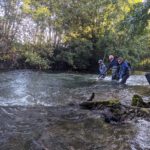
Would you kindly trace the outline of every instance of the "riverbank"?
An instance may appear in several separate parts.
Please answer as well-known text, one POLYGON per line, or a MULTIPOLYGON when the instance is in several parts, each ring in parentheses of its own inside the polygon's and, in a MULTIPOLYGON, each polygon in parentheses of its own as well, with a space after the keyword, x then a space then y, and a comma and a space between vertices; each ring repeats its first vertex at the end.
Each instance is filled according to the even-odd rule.
MULTIPOLYGON (((15 71, 15 70, 17 71, 21 70, 20 71, 28 70, 26 71, 30 70, 29 71, 39 72, 54 73, 67 73, 82 74, 97 74, 98 76, 98 70, 90 71, 90 70, 88 71, 84 70, 80 71, 76 70, 61 70, 47 69, 41 69, 27 68, 17 68, 13 67, 15 68, 0 68, 0 72, 15 71)), ((143 69, 139 70, 138 69, 131 72, 133 73, 130 74, 135 75, 145 75, 145 73, 150 72, 150 70, 141 70, 143 69)), ((107 75, 111 75, 111 71, 108 71, 107 75)))
MULTIPOLYGON (((73 69, 69 68, 69 67, 64 69, 64 68, 59 69, 59 68, 52 67, 52 65, 48 70, 48 68, 46 69, 34 66, 26 65, 27 64, 22 64, 16 63, 18 64, 13 64, 12 62, 8 62, 2 63, 0 61, 0 71, 15 70, 26 70, 24 69, 29 70, 37 71, 52 72, 59 72, 57 73, 61 72, 59 73, 65 72, 70 73, 68 72, 73 73, 97 73, 97 74, 99 73, 98 69, 98 65, 96 63, 93 68, 93 66, 88 68, 89 69, 73 69)), ((150 68, 148 69, 149 68, 145 69, 140 67, 133 67, 132 65, 133 69, 132 73, 135 74, 141 74, 143 72, 150 72, 150 68)), ((109 72, 110 74, 110 71, 109 72)))

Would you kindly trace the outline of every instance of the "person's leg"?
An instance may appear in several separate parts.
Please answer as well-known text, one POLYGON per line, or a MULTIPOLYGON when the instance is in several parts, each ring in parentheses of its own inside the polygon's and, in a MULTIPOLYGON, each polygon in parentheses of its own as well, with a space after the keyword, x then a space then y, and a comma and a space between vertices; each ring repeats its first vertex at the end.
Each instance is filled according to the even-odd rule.
POLYGON ((112 80, 119 80, 118 70, 116 69, 112 69, 112 80))
POLYGON ((119 78, 119 75, 118 70, 116 70, 116 74, 115 78, 118 82, 119 78))
POLYGON ((116 69, 112 69, 112 80, 116 80, 116 72, 117 70, 116 69))
POLYGON ((150 85, 150 73, 146 73, 145 76, 147 80, 149 83, 150 85))
POLYGON ((121 84, 125 84, 128 78, 129 78, 129 74, 126 74, 128 75, 123 76, 121 83, 120 81, 121 84))

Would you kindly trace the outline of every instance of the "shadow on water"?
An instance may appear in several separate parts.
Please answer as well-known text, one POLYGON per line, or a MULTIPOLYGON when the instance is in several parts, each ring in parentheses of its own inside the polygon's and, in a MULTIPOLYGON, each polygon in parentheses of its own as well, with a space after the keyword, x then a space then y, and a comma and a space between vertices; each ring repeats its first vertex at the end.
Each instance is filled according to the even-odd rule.
POLYGON ((51 150, 85 150, 97 150, 101 149, 106 150, 114 150, 118 149, 122 150, 127 149, 127 150, 146 149, 150 149, 150 134, 149 132, 150 122, 144 120, 136 122, 132 122, 125 124, 111 125, 113 124, 105 124, 98 111, 96 112, 86 110, 82 110, 76 105, 68 105, 69 103, 76 104, 86 100, 93 92, 97 93, 94 100, 99 100, 120 99, 123 104, 130 105, 131 99, 134 93, 142 95, 145 101, 149 101, 150 97, 150 87, 147 83, 143 75, 134 75, 129 78, 126 86, 122 86, 115 82, 110 82, 110 77, 106 77, 106 79, 102 81, 96 81, 96 75, 86 74, 74 74, 58 73, 60 74, 52 73, 36 72, 25 70, 20 71, 0 72, 0 118, 1 122, 0 127, 0 149, 7 150, 9 149, 14 150, 18 150, 23 149, 27 150, 31 149, 36 150, 40 149, 51 150))

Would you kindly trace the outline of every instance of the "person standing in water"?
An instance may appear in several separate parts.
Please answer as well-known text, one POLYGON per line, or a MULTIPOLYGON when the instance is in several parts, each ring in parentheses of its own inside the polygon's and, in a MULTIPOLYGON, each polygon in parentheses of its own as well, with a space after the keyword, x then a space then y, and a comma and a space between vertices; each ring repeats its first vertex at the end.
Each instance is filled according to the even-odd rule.
POLYGON ((148 73, 146 73, 145 76, 149 84, 150 84, 150 72, 148 73))
POLYGON ((112 80, 118 80, 119 78, 119 73, 118 75, 119 69, 119 64, 117 60, 117 57, 112 56, 114 55, 109 55, 109 60, 110 62, 108 66, 106 71, 109 71, 107 70, 112 69, 112 80))
POLYGON ((106 74, 106 72, 107 68, 106 68, 105 64, 104 64, 102 59, 101 58, 98 62, 99 66, 99 77, 97 78, 101 79, 105 78, 106 74))
POLYGON ((126 61, 121 57, 118 58, 119 68, 119 83, 124 84, 125 84, 130 75, 130 67, 127 62, 128 61, 126 61))

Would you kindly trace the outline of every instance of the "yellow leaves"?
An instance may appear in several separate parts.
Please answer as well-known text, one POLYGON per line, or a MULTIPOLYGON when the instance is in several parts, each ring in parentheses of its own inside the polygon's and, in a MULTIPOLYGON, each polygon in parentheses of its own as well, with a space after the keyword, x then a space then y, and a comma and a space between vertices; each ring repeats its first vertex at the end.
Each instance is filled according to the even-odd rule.
POLYGON ((64 34, 63 41, 64 43, 71 40, 72 38, 76 38, 80 35, 75 32, 70 32, 69 34, 65 35, 64 34))
POLYGON ((123 11, 125 12, 129 12, 130 11, 130 7, 126 5, 126 6, 123 7, 123 11))
POLYGON ((25 5, 26 4, 30 4, 31 2, 31 0, 24 0, 25 5))
POLYGON ((43 6, 39 7, 35 10, 35 15, 38 16, 49 16, 50 14, 50 12, 48 8, 43 6))
POLYGON ((31 0, 24 0, 23 3, 23 11, 27 13, 30 13, 31 10, 30 9, 31 0))
POLYGON ((64 35, 63 40, 63 42, 65 42, 69 41, 74 38, 74 39, 78 37, 79 37, 80 34, 76 32, 71 32, 66 35, 64 35))
POLYGON ((132 6, 136 4, 137 3, 141 3, 143 1, 141 0, 129 0, 125 1, 123 5, 120 5, 121 10, 125 13, 127 13, 131 10, 132 6))
POLYGON ((4 54, 6 55, 0 56, 0 61, 7 61, 11 59, 11 56, 8 54, 4 54))
POLYGON ((23 0, 23 4, 26 6, 29 6, 31 4, 31 0, 23 0))
POLYGON ((24 0, 23 3, 23 11, 27 13, 32 14, 35 18, 42 17, 50 16, 50 12, 47 6, 42 6, 40 3, 36 2, 31 2, 31 0, 24 0))
POLYGON ((134 5, 130 3, 125 2, 122 4, 120 4, 120 9, 123 11, 121 12, 125 14, 128 13, 130 11, 131 7, 131 5, 134 5))
POLYGON ((84 33, 89 33, 93 30, 92 29, 90 26, 87 26, 86 28, 85 26, 84 33))
POLYGON ((129 0, 127 1, 131 4, 141 3, 143 1, 141 0, 129 0))
POLYGON ((71 32, 70 35, 72 38, 75 38, 79 36, 79 33, 75 32, 71 32))
POLYGON ((140 62, 141 67, 142 66, 146 65, 150 65, 150 58, 146 58, 140 62))

